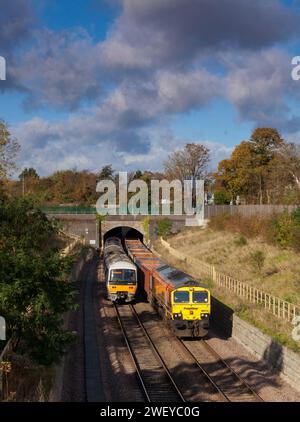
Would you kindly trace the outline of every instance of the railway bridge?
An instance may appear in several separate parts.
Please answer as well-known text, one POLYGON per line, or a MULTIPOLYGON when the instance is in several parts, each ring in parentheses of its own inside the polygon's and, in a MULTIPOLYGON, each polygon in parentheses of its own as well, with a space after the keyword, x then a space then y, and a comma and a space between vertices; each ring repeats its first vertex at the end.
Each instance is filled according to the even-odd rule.
MULTIPOLYGON (((131 236, 141 238, 146 236, 145 230, 148 230, 148 236, 150 241, 155 239, 155 226, 158 219, 166 218, 161 216, 153 216, 149 215, 149 225, 145 226, 145 215, 108 215, 102 223, 98 225, 95 214, 95 208, 89 207, 85 209, 74 207, 58 207, 42 209, 50 218, 54 218, 60 221, 64 229, 67 233, 82 236, 86 243, 98 247, 103 242, 108 234, 113 235, 131 236)), ((291 212, 298 206, 264 205, 204 205, 204 215, 205 221, 209 220, 211 216, 227 213, 232 215, 241 214, 245 216, 262 215, 268 215, 286 210, 291 212)), ((166 217, 172 221, 172 231, 177 232, 185 223, 185 215, 171 215, 166 217)))
MULTIPOLYGON (((158 220, 166 218, 165 216, 122 215, 109 215, 100 223, 98 223, 95 214, 79 214, 57 213, 46 213, 49 218, 58 220, 61 224, 64 231, 69 234, 83 237, 85 243, 92 246, 97 247, 101 246, 101 245, 108 235, 110 236, 117 235, 115 236, 138 238, 142 240, 147 237, 151 241, 155 240, 156 236, 155 227, 158 220), (149 223, 145 222, 146 217, 149 217, 149 223)), ((172 231, 177 232, 185 223, 185 218, 184 214, 179 216, 173 215, 167 217, 172 223, 172 231)))

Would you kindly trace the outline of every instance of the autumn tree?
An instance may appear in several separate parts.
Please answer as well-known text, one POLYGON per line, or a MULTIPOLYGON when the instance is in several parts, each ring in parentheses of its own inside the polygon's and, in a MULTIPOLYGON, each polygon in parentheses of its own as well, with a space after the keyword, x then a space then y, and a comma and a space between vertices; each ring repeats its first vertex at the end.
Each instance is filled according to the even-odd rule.
POLYGON ((10 176, 12 171, 15 170, 16 166, 15 161, 16 155, 19 149, 19 145, 15 139, 12 136, 7 126, 4 122, 0 120, 0 179, 5 179, 10 176))
POLYGON ((238 195, 242 195, 248 202, 255 203, 271 203, 271 192, 273 187, 271 183, 272 175, 279 165, 279 151, 286 145, 277 130, 272 128, 259 128, 254 130, 249 141, 244 141, 237 145, 233 151, 230 158, 220 162, 218 166, 218 170, 215 174, 215 178, 218 183, 230 193, 233 199, 238 195))
POLYGON ((300 191, 300 145, 292 143, 284 143, 278 152, 279 158, 280 156, 282 166, 287 173, 293 180, 299 191, 300 191))
POLYGON ((183 149, 176 151, 169 155, 168 160, 164 163, 164 167, 166 175, 170 180, 178 179, 182 182, 185 180, 194 180, 202 178, 203 180, 206 176, 207 172, 207 165, 210 159, 209 154, 210 152, 208 148, 201 144, 191 143, 187 143, 183 149))
POLYGON ((248 198, 250 198, 255 195, 258 187, 258 182, 257 177, 253 170, 254 164, 254 159, 249 142, 243 141, 234 149, 230 158, 221 161, 218 166, 218 170, 215 174, 215 179, 219 182, 221 186, 230 193, 232 199, 235 199, 237 195, 242 195, 248 198))
MULTIPOLYGON (((258 128, 253 131, 249 142, 251 151, 253 155, 254 163, 254 168, 253 170, 256 175, 258 179, 259 187, 258 192, 259 202, 261 205, 264 201, 264 194, 268 195, 268 191, 266 188, 266 182, 269 173, 274 163, 273 161, 276 153, 279 149, 283 146, 284 142, 277 130, 273 128, 258 128)), ((267 196, 267 202, 269 202, 269 198, 267 196)))

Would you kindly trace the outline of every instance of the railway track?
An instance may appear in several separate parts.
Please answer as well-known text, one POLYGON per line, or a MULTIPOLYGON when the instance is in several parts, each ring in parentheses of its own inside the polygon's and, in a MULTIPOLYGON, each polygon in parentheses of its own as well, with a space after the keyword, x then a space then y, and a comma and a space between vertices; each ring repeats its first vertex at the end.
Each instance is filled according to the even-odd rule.
POLYGON ((204 340, 200 340, 196 341, 192 340, 178 340, 181 345, 190 356, 194 359, 196 363, 219 393, 227 402, 261 402, 263 400, 245 380, 241 378, 213 348, 204 340))
POLYGON ((176 384, 159 352, 144 327, 137 313, 132 305, 121 305, 114 304, 118 320, 127 346, 135 366, 140 386, 146 402, 185 402, 184 398, 176 384))

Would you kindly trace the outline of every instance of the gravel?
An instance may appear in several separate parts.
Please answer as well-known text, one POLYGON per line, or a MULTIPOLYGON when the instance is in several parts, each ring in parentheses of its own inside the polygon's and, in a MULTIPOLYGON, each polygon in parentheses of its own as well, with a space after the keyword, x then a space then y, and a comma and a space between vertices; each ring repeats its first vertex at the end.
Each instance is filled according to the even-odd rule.
POLYGON ((271 370, 264 362, 258 359, 253 355, 242 345, 233 338, 224 339, 219 335, 211 330, 207 341, 226 362, 259 394, 264 401, 273 402, 300 402, 300 393, 293 388, 278 375, 271 370))

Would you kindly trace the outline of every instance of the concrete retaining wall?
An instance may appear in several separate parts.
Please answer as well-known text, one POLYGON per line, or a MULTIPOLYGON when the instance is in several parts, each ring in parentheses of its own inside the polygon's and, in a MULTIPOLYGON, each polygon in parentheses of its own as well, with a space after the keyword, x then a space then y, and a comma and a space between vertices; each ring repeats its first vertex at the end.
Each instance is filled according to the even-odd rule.
POLYGON ((271 337, 265 334, 257 328, 239 318, 235 315, 233 315, 232 328, 232 336, 258 358, 266 362, 275 372, 279 374, 289 383, 298 390, 300 390, 300 356, 278 343, 271 337))
POLYGON ((235 315, 233 310, 229 307, 215 298, 212 298, 212 314, 211 321, 212 327, 226 337, 232 337, 245 347, 248 351, 267 364, 273 371, 281 376, 290 384, 295 388, 300 391, 300 355, 281 345, 270 336, 265 334, 259 329, 235 315))

